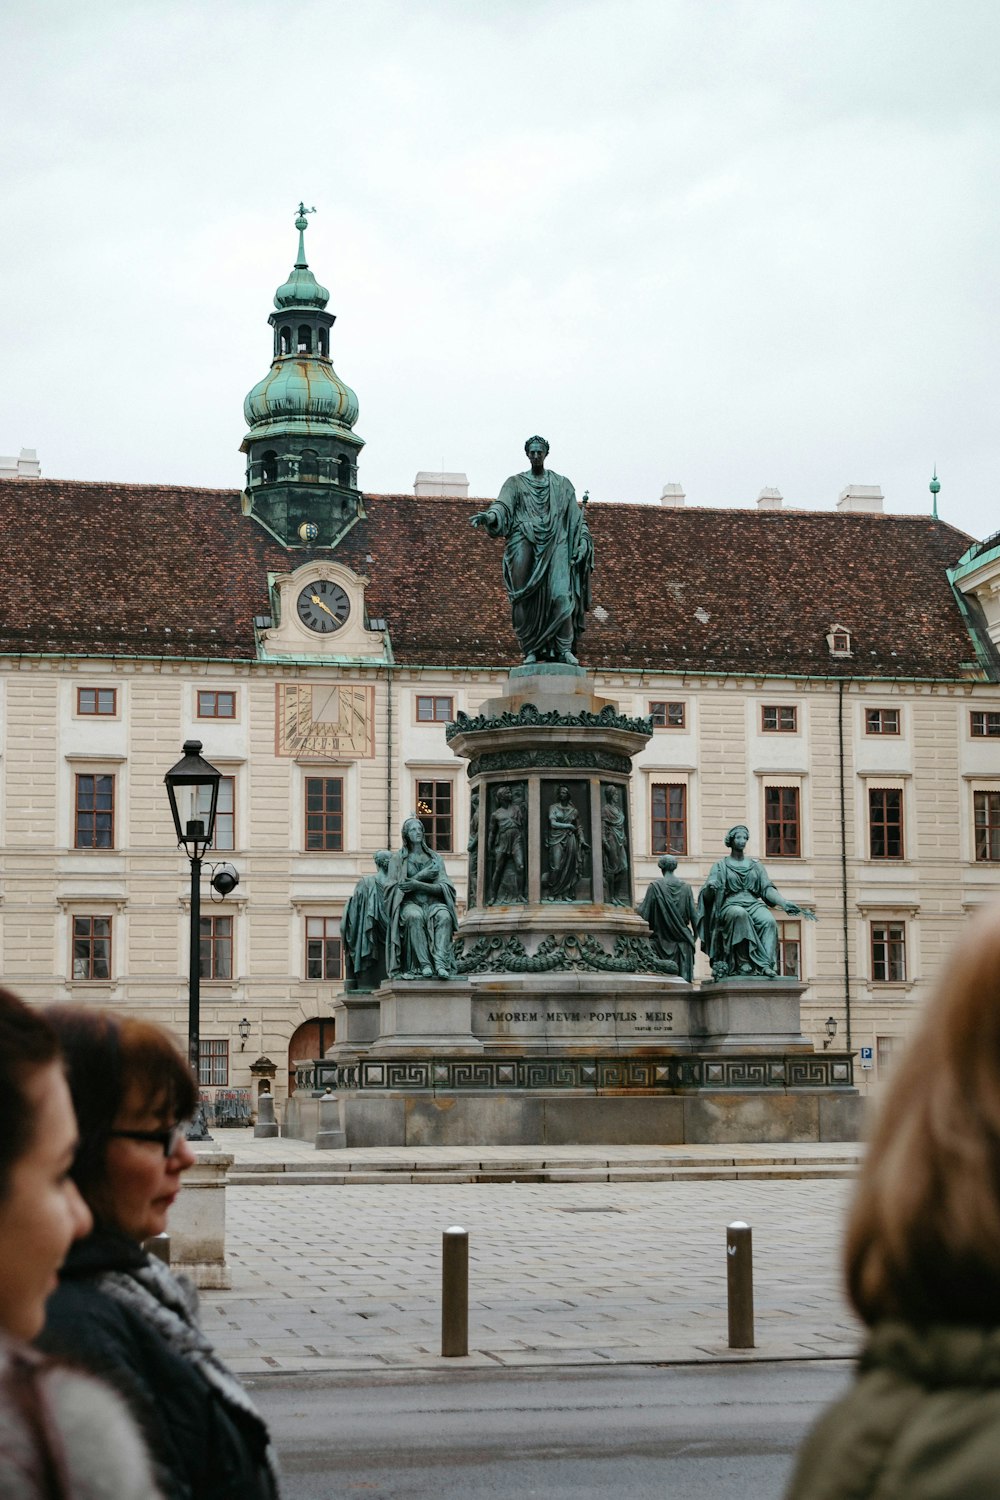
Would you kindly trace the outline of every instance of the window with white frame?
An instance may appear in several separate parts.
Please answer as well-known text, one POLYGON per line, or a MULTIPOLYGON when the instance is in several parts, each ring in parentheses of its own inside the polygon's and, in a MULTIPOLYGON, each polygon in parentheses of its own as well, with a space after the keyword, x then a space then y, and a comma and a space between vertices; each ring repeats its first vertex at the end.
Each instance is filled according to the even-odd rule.
POLYGON ((305 971, 307 979, 330 981, 342 978, 342 948, 339 917, 317 915, 306 917, 306 958, 305 971))
POLYGON ((654 855, 670 854, 686 856, 688 849, 687 783, 651 782, 650 787, 650 852, 654 855))
POLYGON ((875 919, 870 922, 871 979, 874 984, 905 983, 907 975, 906 952, 906 924, 901 920, 875 919))
POLYGON ((782 977, 801 978, 801 923, 797 920, 779 920, 777 924, 778 928, 778 972, 782 977))
POLYGON ((198 1064, 199 1084, 204 1087, 227 1087, 229 1082, 229 1044, 227 1039, 200 1038, 198 1064))
POLYGON ((200 918, 200 977, 204 980, 230 980, 233 976, 233 920, 232 916, 210 915, 200 918))
POLYGON ((666 728, 671 729, 684 729, 686 725, 686 705, 684 701, 678 700, 649 700, 648 711, 654 729, 666 728))
POLYGON ((103 915, 75 914, 71 918, 72 934, 72 958, 71 973, 74 981, 107 981, 111 978, 112 934, 112 917, 103 915))

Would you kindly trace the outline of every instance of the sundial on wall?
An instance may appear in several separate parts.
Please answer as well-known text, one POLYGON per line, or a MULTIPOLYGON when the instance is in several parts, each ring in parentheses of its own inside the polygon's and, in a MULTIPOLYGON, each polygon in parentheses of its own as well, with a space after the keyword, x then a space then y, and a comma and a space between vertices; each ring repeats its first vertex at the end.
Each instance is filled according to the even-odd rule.
POLYGON ((312 684, 295 683, 276 685, 276 751, 278 755, 310 758, 368 758, 374 755, 374 691, 373 687, 354 684, 312 684))

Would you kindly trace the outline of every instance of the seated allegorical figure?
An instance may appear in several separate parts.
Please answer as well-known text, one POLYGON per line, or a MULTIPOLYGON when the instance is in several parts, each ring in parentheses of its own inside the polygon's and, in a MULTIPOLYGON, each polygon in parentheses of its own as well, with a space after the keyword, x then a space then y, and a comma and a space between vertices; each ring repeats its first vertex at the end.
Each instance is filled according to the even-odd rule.
POLYGON ((733 825, 724 839, 731 852, 713 865, 698 899, 698 930, 703 950, 708 956, 714 980, 733 976, 778 978, 778 927, 771 908, 776 908, 790 915, 815 920, 814 914, 784 900, 759 861, 746 857, 745 849, 750 835, 745 825, 733 825))
POLYGON ((445 980, 455 973, 455 960, 452 943, 457 924, 455 892, 440 855, 429 847, 422 822, 415 814, 404 821, 402 831, 403 847, 391 856, 386 879, 384 896, 387 916, 386 963, 389 978, 406 979, 438 977, 445 980))

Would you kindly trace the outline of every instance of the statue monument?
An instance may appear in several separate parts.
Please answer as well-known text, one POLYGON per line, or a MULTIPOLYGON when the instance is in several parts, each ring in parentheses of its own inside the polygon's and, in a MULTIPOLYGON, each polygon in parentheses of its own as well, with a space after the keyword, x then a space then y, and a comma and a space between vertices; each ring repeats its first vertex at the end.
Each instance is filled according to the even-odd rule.
POLYGON ((714 863, 698 898, 698 928, 703 950, 708 956, 714 980, 740 976, 778 978, 778 929, 771 908, 776 908, 790 915, 816 920, 813 913, 783 899, 760 862, 745 854, 749 833, 745 825, 734 825, 727 833, 724 841, 731 853, 714 863))
MULTIPOLYGON (((778 929, 773 910, 811 917, 778 893, 760 862, 746 857, 747 829, 739 824, 727 834, 728 854, 712 866, 696 911, 692 892, 667 854, 637 910, 632 883, 641 845, 630 823, 634 762, 653 737, 653 722, 605 696, 575 655, 588 607, 595 546, 571 482, 544 468, 549 444, 537 435, 524 444, 531 468, 506 480, 496 501, 472 517, 472 525, 506 541, 501 567, 521 656, 494 693, 448 723, 444 736, 453 753, 467 764, 469 895, 461 921, 443 857, 429 847, 421 819, 408 816, 384 881, 386 981, 375 992, 340 995, 334 1003, 335 1044, 317 1065, 313 1081, 334 1080, 343 1139, 348 1146, 651 1143, 854 1139, 860 1108, 850 1052, 818 1051, 801 1030, 802 980, 778 975, 778 929), (713 979, 692 983, 696 935, 710 957, 713 979)), ((298 1089, 287 1105, 298 1135, 318 1106, 298 1089)), ((476 598, 481 539, 465 531, 470 601, 476 598)))
POLYGON ((658 862, 662 877, 650 884, 637 911, 650 927, 657 952, 665 960, 677 966, 675 971, 688 982, 692 982, 695 945, 696 909, 691 886, 675 874, 677 861, 673 855, 663 855, 658 862))
POLYGON ((495 806, 490 818, 488 839, 489 905, 523 903, 526 897, 525 886, 525 837, 522 822, 522 804, 514 802, 511 787, 503 785, 495 791, 495 806))
POLYGON ((341 933, 348 962, 345 989, 355 991, 376 991, 385 978, 385 944, 387 927, 384 897, 386 876, 391 856, 390 850, 378 850, 374 855, 375 873, 361 877, 345 906, 341 924, 341 933))
POLYGON ((391 856, 385 883, 385 902, 387 918, 386 965, 390 979, 449 978, 455 973, 453 938, 458 923, 454 887, 448 878, 440 855, 428 846, 422 821, 414 814, 407 818, 402 827, 403 847, 391 856))
POLYGON ((548 811, 546 847, 547 869, 542 877, 543 899, 554 901, 571 901, 576 899, 578 883, 585 872, 585 856, 589 847, 579 812, 571 799, 568 785, 559 785, 557 794, 548 811))
POLYGON ((618 788, 612 784, 604 789, 604 800, 601 812, 602 832, 602 852, 605 900, 615 905, 629 905, 630 899, 629 882, 629 862, 625 814, 622 808, 618 788))
POLYGON ((590 603, 590 576, 593 566, 593 542, 570 480, 544 467, 550 444, 537 434, 524 444, 531 469, 507 478, 495 503, 472 517, 470 524, 507 539, 503 559, 503 580, 511 603, 513 627, 526 665, 548 660, 578 666, 575 650, 590 603))

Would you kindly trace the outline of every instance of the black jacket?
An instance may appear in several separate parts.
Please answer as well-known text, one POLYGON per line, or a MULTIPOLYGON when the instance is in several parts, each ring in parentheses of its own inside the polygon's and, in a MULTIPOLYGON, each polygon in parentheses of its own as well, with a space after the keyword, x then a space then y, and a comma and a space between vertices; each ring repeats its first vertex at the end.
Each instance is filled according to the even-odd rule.
POLYGON ((39 1346, 103 1377, 124 1395, 145 1434, 166 1500, 274 1500, 275 1491, 265 1456, 269 1436, 262 1420, 226 1401, 189 1359, 173 1348, 151 1322, 101 1289, 98 1277, 107 1271, 132 1271, 148 1264, 146 1255, 134 1241, 108 1231, 98 1230, 73 1246, 60 1275, 60 1286, 48 1302, 45 1328, 38 1342, 39 1346))

